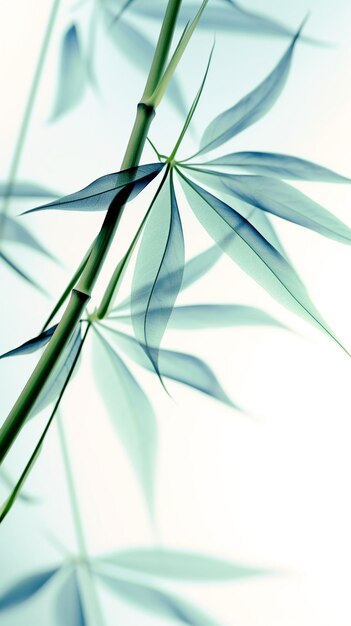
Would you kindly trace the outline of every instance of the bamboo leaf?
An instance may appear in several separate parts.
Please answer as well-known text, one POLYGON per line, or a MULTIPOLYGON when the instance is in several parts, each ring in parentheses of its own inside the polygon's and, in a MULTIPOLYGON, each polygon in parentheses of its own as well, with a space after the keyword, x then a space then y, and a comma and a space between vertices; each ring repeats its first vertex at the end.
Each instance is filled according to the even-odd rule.
MULTIPOLYGON (((173 308, 167 327, 174 329, 191 330, 210 328, 219 328, 235 326, 273 326, 283 328, 285 326, 268 314, 261 310, 251 306, 226 304, 202 304, 198 305, 178 306, 173 308)), ((112 318, 124 323, 131 324, 131 319, 129 315, 112 318)), ((154 314, 159 317, 160 313, 156 310, 154 314)))
POLYGON ((102 561, 137 574, 183 581, 195 581, 199 582, 214 581, 239 580, 269 573, 264 570, 216 558, 199 553, 163 548, 137 548, 115 552, 103 557, 102 561))
POLYGON ((34 352, 41 348, 47 344, 51 338, 57 327, 57 324, 48 329, 41 333, 37 336, 25 342, 19 346, 4 353, 0 355, 0 359, 8 357, 20 355, 34 352))
POLYGON ((293 53, 295 45, 300 35, 301 28, 294 37, 289 47, 277 65, 264 81, 232 107, 222 113, 213 120, 206 129, 202 137, 199 150, 196 154, 201 154, 218 147, 259 120, 270 110, 277 100, 285 85, 289 72, 293 53))
POLYGON ((147 353, 158 373, 158 350, 175 302, 181 286, 184 262, 184 244, 182 227, 171 174, 168 184, 163 185, 152 206, 145 225, 142 239, 137 256, 132 286, 131 309, 134 330, 138 341, 144 345, 147 353), (135 290, 137 297, 135 301, 133 294, 135 290))
POLYGON ((10 196, 21 199, 26 198, 42 198, 57 197, 57 193, 39 185, 35 183, 24 181, 16 181, 10 184, 6 182, 0 182, 0 197, 7 197, 10 191, 10 196))
POLYGON ((87 85, 88 79, 87 69, 83 54, 81 50, 77 29, 73 23, 66 32, 62 41, 58 83, 51 121, 57 120, 61 116, 69 111, 80 102, 84 94, 87 85))
POLYGON ((139 193, 154 179, 164 166, 162 163, 155 163, 123 170, 117 173, 110 174, 100 177, 82 189, 76 192, 63 197, 55 201, 35 208, 25 212, 25 214, 47 209, 90 211, 101 211, 106 210, 111 203, 121 191, 129 192, 128 200, 132 199, 139 193))
POLYGON ((153 509, 154 493, 155 463, 157 440, 156 420, 152 407, 145 393, 123 361, 117 353, 100 333, 96 333, 96 340, 93 345, 95 354, 94 358, 95 378, 115 428, 134 468, 141 486, 151 514, 153 509))
POLYGON ((0 596, 0 611, 3 611, 29 600, 45 586, 59 570, 59 568, 53 568, 25 577, 13 585, 0 596))
MULTIPOLYGON (((195 356, 185 353, 169 350, 160 349, 158 364, 160 375, 190 387, 222 402, 232 407, 240 410, 238 406, 234 404, 224 391, 215 375, 205 362, 195 356)), ((129 357, 141 366, 149 371, 154 372, 154 367, 145 353, 145 347, 132 337, 104 325, 105 330, 110 332, 114 338, 119 348, 125 352, 129 357)))
POLYGON ((41 253, 52 259, 54 259, 53 255, 18 221, 9 216, 3 215, 0 220, 3 220, 3 240, 22 244, 34 250, 39 253, 41 253))
POLYGON ((29 274, 25 272, 11 259, 10 259, 8 255, 1 251, 0 252, 0 258, 4 263, 7 266, 13 271, 21 278, 37 289, 44 294, 47 295, 47 293, 29 274))
POLYGON ((221 166, 238 168, 242 168, 255 174, 286 179, 323 182, 332 183, 350 183, 351 179, 341 175, 327 168, 304 159, 279 153, 261 152, 252 152, 245 151, 228 154, 206 163, 206 166, 221 166))
POLYGON ((189 626, 218 626, 218 623, 205 613, 190 603, 164 590, 157 589, 143 583, 126 581, 116 577, 99 571, 98 575, 101 581, 128 603, 136 607, 141 611, 146 611, 159 618, 174 619, 189 626))
POLYGON ((351 229, 323 207, 295 188, 285 182, 264 176, 252 175, 234 175, 207 170, 209 185, 211 185, 211 178, 216 178, 225 190, 235 197, 256 208, 267 212, 286 220, 314 231, 327 237, 345 244, 351 244, 351 229))
POLYGON ((226 251, 231 258, 260 285, 282 304, 289 309, 318 327, 331 337, 347 352, 328 326, 310 299, 304 286, 288 261, 244 218, 230 206, 208 192, 180 174, 183 187, 191 207, 200 222, 209 233, 217 242, 222 241, 225 236, 232 232, 233 238, 231 247, 227 247, 226 251))
MULTIPOLYGON (((199 23, 199 28, 228 32, 236 32, 255 35, 279 37, 290 37, 294 34, 292 30, 277 20, 263 15, 259 13, 247 11, 236 2, 232 0, 221 1, 215 2, 212 0, 199 23)), ((130 4, 130 8, 136 13, 152 19, 162 19, 164 10, 162 4, 157 0, 135 0, 130 4)), ((194 14, 198 6, 190 2, 189 4, 183 4, 179 17, 179 24, 183 25, 187 24, 194 14)), ((313 43, 321 43, 309 37, 302 36, 300 40, 313 43)))
POLYGON ((87 626, 88 623, 85 614, 78 577, 78 571, 75 569, 70 572, 69 577, 61 587, 58 593, 56 601, 56 612, 58 625, 66 626, 87 626))
MULTIPOLYGON (((107 32, 116 48, 126 56, 129 61, 145 74, 149 71, 154 53, 154 44, 149 41, 142 32, 123 19, 117 21, 113 21, 112 26, 108 27, 107 32)), ((167 91, 167 96, 170 102, 178 111, 183 118, 186 114, 186 107, 181 89, 176 78, 174 76, 167 91)))

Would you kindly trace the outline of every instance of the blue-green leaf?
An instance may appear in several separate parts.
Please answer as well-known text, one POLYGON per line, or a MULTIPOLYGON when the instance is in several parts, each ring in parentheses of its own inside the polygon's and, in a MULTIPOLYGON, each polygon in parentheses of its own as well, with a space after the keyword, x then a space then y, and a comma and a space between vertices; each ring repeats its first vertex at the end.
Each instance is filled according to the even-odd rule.
MULTIPOLYGON (((118 354, 102 335, 98 332, 94 345, 94 359, 95 377, 105 403, 118 434, 133 466, 143 490, 147 503, 151 513, 153 508, 154 490, 155 462, 157 439, 156 421, 152 407, 145 393, 118 354)), ((149 362, 145 355, 143 357, 149 362)))
MULTIPOLYGON (((188 386, 212 397, 234 408, 239 408, 230 399, 224 391, 216 377, 207 364, 200 359, 190 354, 169 350, 160 349, 158 364, 160 375, 188 386)), ((145 354, 145 347, 132 337, 106 326, 103 327, 114 336, 117 344, 128 356, 141 366, 150 371, 154 371, 153 365, 145 354)))
POLYGON ((30 417, 34 417, 38 413, 45 408, 59 396, 65 384, 67 379, 71 374, 71 368, 79 352, 82 340, 81 324, 72 336, 61 356, 58 360, 52 373, 42 391, 31 412, 30 417))
POLYGON ((0 611, 2 611, 22 603, 30 599, 46 585, 59 570, 59 568, 54 568, 25 577, 13 585, 0 596, 0 611))
POLYGON ((147 353, 158 373, 158 350, 172 310, 182 283, 184 260, 184 244, 182 227, 171 175, 154 200, 145 225, 142 239, 137 256, 132 286, 131 305, 131 310, 135 335, 139 342, 144 345, 147 353), (135 290, 137 297, 135 301, 133 294, 135 290))
MULTIPOLYGON (((284 326, 274 318, 265 312, 254 307, 242 305, 222 304, 202 304, 198 305, 178 306, 173 308, 168 324, 169 328, 176 329, 189 330, 209 328, 219 328, 235 326, 272 326, 284 328, 284 326)), ((116 319, 119 321, 129 323, 131 322, 130 316, 119 316, 111 319, 116 319)), ((160 315, 156 310, 155 315, 160 315)))
MULTIPOLYGON (((288 27, 274 19, 255 12, 251 12, 244 9, 236 2, 229 0, 218 2, 212 0, 210 5, 206 9, 203 16, 199 22, 199 27, 205 29, 247 33, 255 35, 283 37, 290 37, 295 33, 288 27)), ((164 12, 164 7, 159 0, 135 0, 130 4, 130 8, 136 12, 150 18, 158 19, 162 19, 164 12)), ((179 17, 179 24, 184 25, 190 21, 196 12, 198 6, 194 4, 183 4, 179 17)), ((305 41, 316 41, 306 37, 301 37, 305 41)))
POLYGON ((61 626, 87 626, 88 623, 86 619, 82 599, 77 570, 71 570, 69 577, 60 588, 56 600, 56 612, 58 624, 61 626))
POLYGON ((139 193, 154 179, 164 166, 162 163, 154 163, 131 168, 103 176, 97 179, 82 189, 76 192, 63 197, 55 201, 35 208, 24 213, 30 213, 46 209, 72 210, 85 211, 105 211, 111 203, 121 192, 125 192, 124 201, 131 200, 139 193))
POLYGON ((243 168, 252 173, 285 179, 311 181, 334 183, 350 183, 351 179, 322 166, 304 159, 279 153, 261 152, 252 152, 245 151, 228 154, 206 163, 206 166, 221 166, 239 168, 243 168))
POLYGON ((84 94, 87 85, 88 79, 87 67, 81 49, 76 26, 73 24, 66 32, 62 42, 58 84, 51 119, 53 121, 70 110, 80 102, 84 94))
POLYGON ((337 241, 347 244, 351 244, 351 229, 323 207, 298 190, 283 181, 264 176, 250 175, 234 175, 209 171, 209 185, 211 185, 211 177, 217 178, 225 190, 241 200, 252 206, 309 229, 337 241))
POLYGON ((332 338, 346 351, 324 320, 312 302, 304 286, 290 264, 250 223, 230 206, 214 196, 193 182, 181 175, 182 184, 190 205, 195 214, 203 226, 216 241, 220 242, 231 231, 233 235, 232 245, 226 248, 227 254, 246 272, 283 305, 321 329, 332 338))
POLYGON ((191 580, 199 582, 212 581, 239 580, 250 577, 267 574, 267 571, 260 569, 198 553, 164 548, 136 548, 121 551, 105 556, 101 560, 122 569, 126 569, 137 574, 145 574, 149 576, 179 580, 191 580))
POLYGON ((98 574, 101 581, 107 585, 113 592, 117 594, 127 602, 142 611, 146 611, 159 618, 174 619, 189 626, 218 626, 218 623, 197 607, 167 591, 158 589, 143 583, 127 581, 119 578, 99 571, 98 574))
POLYGON ((25 342, 19 346, 4 353, 0 355, 0 359, 7 357, 14 356, 31 353, 36 351, 47 344, 51 338, 57 327, 57 324, 44 331, 37 336, 25 342))
POLYGON ((53 191, 43 187, 35 183, 24 181, 16 181, 10 184, 5 182, 0 182, 0 197, 8 196, 17 198, 21 199, 26 198, 39 198, 41 197, 46 198, 53 197, 57 197, 57 193, 53 191))
MULTIPOLYGON (((154 44, 150 42, 140 30, 138 30, 123 18, 113 22, 111 26, 109 21, 107 32, 115 46, 146 76, 151 66, 155 48, 154 44)), ((187 110, 181 90, 176 79, 177 78, 173 78, 166 93, 172 104, 178 111, 183 118, 186 114, 187 110)))
POLYGON ((31 277, 30 277, 28 273, 23 270, 11 259, 10 259, 8 255, 1 251, 0 252, 0 258, 5 264, 7 266, 19 276, 31 285, 46 295, 46 291, 31 277))
POLYGON ((3 227, 3 237, 5 241, 9 241, 17 243, 22 244, 32 249, 49 257, 49 258, 53 258, 53 256, 16 218, 16 220, 9 216, 3 216, 2 219, 4 220, 3 227))
POLYGON ((298 31, 288 49, 274 69, 262 83, 232 107, 225 111, 214 119, 205 130, 200 143, 200 149, 196 154, 204 153, 214 149, 221 145, 263 117, 272 107, 278 98, 284 87, 289 73, 294 47, 301 31, 298 31))

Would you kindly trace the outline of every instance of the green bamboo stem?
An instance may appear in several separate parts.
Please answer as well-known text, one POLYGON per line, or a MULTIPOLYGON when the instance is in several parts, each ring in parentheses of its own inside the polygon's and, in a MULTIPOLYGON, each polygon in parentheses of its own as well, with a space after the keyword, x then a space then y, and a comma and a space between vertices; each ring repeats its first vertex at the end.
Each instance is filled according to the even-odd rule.
MULTIPOLYGON (((32 374, 5 421, 0 432, 0 464, 15 440, 53 370, 58 358, 60 357, 79 322, 92 293, 93 288, 103 266, 108 251, 119 223, 127 198, 124 198, 124 203, 120 200, 113 201, 108 210, 100 232, 95 240, 90 255, 76 286, 72 291, 67 307, 57 328, 32 374)), ((150 125, 155 113, 154 107, 143 103, 143 99, 149 98, 155 90, 164 69, 171 44, 178 14, 182 0, 169 0, 150 71, 142 99, 137 108, 136 118, 122 164, 121 169, 126 169, 138 165, 150 125)))
POLYGON ((3 201, 2 210, 0 217, 0 243, 2 238, 6 216, 9 209, 11 198, 17 175, 31 119, 45 62, 50 41, 60 4, 60 0, 54 0, 52 6, 39 55, 23 116, 14 150, 3 201))
POLYGON ((104 620, 96 589, 95 582, 89 564, 89 556, 86 539, 80 512, 73 472, 68 451, 65 433, 61 415, 57 415, 57 423, 59 439, 66 479, 70 504, 78 551, 79 562, 82 568, 82 575, 81 579, 84 584, 83 595, 85 601, 85 605, 89 608, 88 619, 92 626, 104 626, 104 620))

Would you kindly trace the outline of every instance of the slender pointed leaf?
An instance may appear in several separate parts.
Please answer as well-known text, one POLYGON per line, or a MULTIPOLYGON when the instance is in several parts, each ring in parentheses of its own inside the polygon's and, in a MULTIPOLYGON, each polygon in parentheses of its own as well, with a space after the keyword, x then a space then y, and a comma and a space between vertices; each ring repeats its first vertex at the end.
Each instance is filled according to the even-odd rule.
MULTIPOLYGON (((202 304, 198 305, 179 306, 174 307, 168 323, 168 327, 174 329, 190 330, 210 328, 219 328, 235 326, 272 326, 284 328, 284 325, 262 310, 250 306, 231 304, 202 304)), ((130 324, 131 320, 130 315, 120 316, 110 319, 116 319, 121 322, 130 324)), ((155 315, 160 315, 156 310, 155 315)))
POLYGON ((171 175, 168 184, 163 185, 153 205, 147 219, 137 257, 133 279, 131 301, 131 310, 135 334, 138 340, 146 346, 147 354, 158 372, 158 350, 170 315, 182 283, 184 260, 184 242, 181 222, 171 175), (135 302, 133 294, 134 290, 138 296, 135 302), (158 316, 155 311, 159 312, 158 316))
POLYGON ((0 259, 13 271, 19 276, 31 285, 37 289, 44 294, 47 295, 47 292, 31 277, 25 272, 11 259, 0 250, 0 259))
POLYGON ((200 143, 200 149, 196 154, 205 153, 218 147, 259 120, 270 110, 277 100, 285 85, 289 72, 294 48, 300 34, 300 30, 294 37, 289 47, 277 65, 264 81, 260 83, 257 87, 232 107, 225 111, 214 119, 205 130, 200 143))
POLYGON ((310 161, 300 158, 279 153, 261 152, 252 152, 245 151, 228 154, 206 163, 206 166, 221 166, 239 168, 243 168, 251 173, 286 179, 297 180, 333 183, 350 183, 351 179, 341 175, 327 168, 310 161))
POLYGON ((199 582, 212 581, 237 580, 269 573, 264 570, 198 553, 164 548, 137 548, 116 552, 101 559, 107 563, 118 566, 118 568, 126 569, 137 574, 144 574, 150 576, 176 580, 191 580, 199 582))
MULTIPOLYGON (((116 47, 140 70, 146 75, 150 68, 154 53, 155 48, 154 44, 149 41, 141 31, 136 29, 131 23, 123 19, 113 22, 112 26, 108 26, 107 33, 116 47)), ((178 111, 183 118, 186 114, 187 109, 184 100, 183 95, 177 80, 174 76, 168 90, 167 95, 171 103, 178 111)))
POLYGON ((144 493, 144 495, 151 513, 153 508, 154 492, 155 462, 157 439, 156 421, 152 407, 145 393, 118 354, 99 332, 94 343, 94 364, 97 383, 116 430, 133 466, 144 493))
POLYGON ((3 216, 4 221, 3 228, 3 237, 5 241, 9 241, 17 243, 22 244, 34 250, 47 256, 52 259, 54 258, 53 256, 19 221, 18 219, 14 219, 9 216, 3 216))
POLYGON ((290 264, 251 224, 231 207, 182 175, 181 179, 183 187, 191 207, 198 219, 213 238, 219 242, 231 231, 233 235, 232 246, 226 249, 227 254, 260 285, 282 304, 295 313, 317 326, 333 339, 346 351, 324 320, 312 302, 304 286, 290 264))
POLYGON ((225 190, 229 192, 239 199, 256 208, 267 212, 345 244, 351 244, 351 229, 322 206, 292 186, 282 181, 264 176, 250 175, 233 175, 209 171, 209 178, 213 176, 219 180, 225 190))
POLYGON ((69 577, 61 587, 58 593, 56 601, 56 609, 57 621, 60 626, 87 626, 88 622, 86 618, 83 603, 79 582, 77 569, 70 572, 69 577))
POLYGON ((16 181, 10 185, 5 182, 0 182, 0 197, 7 197, 9 190, 11 197, 20 199, 27 198, 42 198, 57 197, 57 193, 39 185, 35 183, 24 181, 16 181))
POLYGON ((0 612, 18 605, 28 600, 29 600, 45 586, 59 570, 59 568, 53 568, 25 577, 13 585, 6 591, 0 595, 0 612))
POLYGON ((74 23, 65 33, 62 43, 58 83, 51 121, 53 121, 69 111, 80 102, 84 94, 87 85, 88 79, 87 69, 83 54, 81 50, 77 29, 74 23))
POLYGON ((133 582, 121 579, 99 571, 98 574, 102 582, 125 601, 142 611, 146 611, 159 618, 174 619, 189 626, 218 626, 218 623, 214 621, 211 617, 195 606, 167 591, 158 589, 143 583, 133 582))
POLYGON ((35 208, 25 212, 26 214, 46 209, 73 210, 86 211, 105 211, 117 195, 123 191, 129 191, 128 200, 132 199, 139 193, 154 179, 164 166, 162 163, 155 163, 131 168, 115 173, 106 175, 97 179, 82 189, 76 192, 63 197, 55 201, 35 208))
POLYGON ((0 359, 7 357, 20 355, 34 352, 41 348, 47 344, 51 338, 57 327, 57 324, 41 333, 37 336, 25 342, 19 346, 4 353, 0 355, 0 359))
MULTIPOLYGON (((240 408, 233 403, 224 391, 215 375, 205 362, 195 356, 185 353, 169 350, 160 349, 158 365, 161 376, 179 382, 220 401, 234 408, 240 408)), ((103 327, 113 335, 117 344, 130 358, 144 368, 152 372, 154 371, 153 365, 146 355, 144 347, 132 337, 106 326, 103 327)))

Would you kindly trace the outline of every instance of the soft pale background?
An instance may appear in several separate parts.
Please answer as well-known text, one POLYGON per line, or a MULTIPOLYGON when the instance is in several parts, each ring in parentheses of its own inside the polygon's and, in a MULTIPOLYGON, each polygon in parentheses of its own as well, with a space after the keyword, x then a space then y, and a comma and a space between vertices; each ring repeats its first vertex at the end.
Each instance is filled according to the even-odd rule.
MULTIPOLYGON (((236 584, 180 587, 184 593, 229 626, 350 626, 349 565, 351 559, 349 485, 350 469, 350 361, 336 346, 278 306, 255 284, 224 259, 197 287, 184 294, 183 301, 243 302, 263 307, 296 330, 299 334, 267 329, 242 329, 168 334, 164 344, 193 351, 211 364, 230 395, 256 418, 247 417, 172 384, 173 401, 166 397, 153 379, 135 370, 148 388, 159 417, 160 437, 158 465, 157 515, 160 541, 167 545, 202 551, 280 570, 279 576, 236 584)), ((312 12, 305 32, 338 44, 330 50, 299 45, 287 87, 271 114, 234 140, 235 149, 280 151, 308 158, 350 175, 351 115, 351 6, 347 0, 245 1, 245 8, 262 10, 296 28, 308 10, 312 12)), ((72 11, 67 1, 60 13, 21 166, 21 176, 68 193, 102 174, 118 169, 144 79, 107 41, 102 44, 95 64, 100 80, 100 96, 89 93, 80 107, 53 125, 48 122, 55 88, 60 37, 72 18, 87 14, 86 10, 72 11)), ((116 546, 136 545, 153 541, 138 487, 95 389, 89 365, 89 348, 86 362, 66 396, 64 410, 85 527, 93 554, 116 546)), ((50 531, 72 549, 74 542, 57 439, 54 428, 26 489, 41 498, 33 508, 19 504, 0 529, 2 585, 60 558, 47 536, 50 531)), ((0 160, 1 178, 5 178, 49 9, 47 0, 19 0, 0 4, 1 78, 0 160)), ((277 220, 278 230, 317 305, 347 346, 351 347, 350 249, 277 220)), ((199 134, 211 118, 240 97, 266 75, 287 45, 287 41, 219 34, 211 74, 194 124, 199 134)), ((51 213, 25 218, 27 223, 65 263, 66 270, 19 251, 22 260, 55 297, 96 231, 102 216, 51 213)), ((51 304, 2 268, 1 352, 35 334, 51 304)), ((201 76, 212 36, 201 32, 178 70, 189 103, 201 76)), ((0 362, 1 414, 6 413, 36 359, 0 362)), ((300 187, 351 225, 351 188, 306 183, 300 187)), ((169 150, 182 122, 167 103, 161 107, 150 135, 162 152, 169 150)), ((31 621, 51 625, 53 610, 45 595, 5 616, 0 623, 9 626, 31 621)), ((106 591, 107 623, 156 623, 117 604, 106 591)), ((40 420, 29 433, 24 432, 8 466, 16 476, 41 425, 40 420)), ((189 251, 193 252, 209 242, 199 227, 190 238, 189 251)), ((154 37, 155 24, 145 20, 142 27, 154 37)), ((190 138, 183 154, 194 147, 190 138)), ((145 160, 153 160, 151 153, 145 150, 145 160)))

